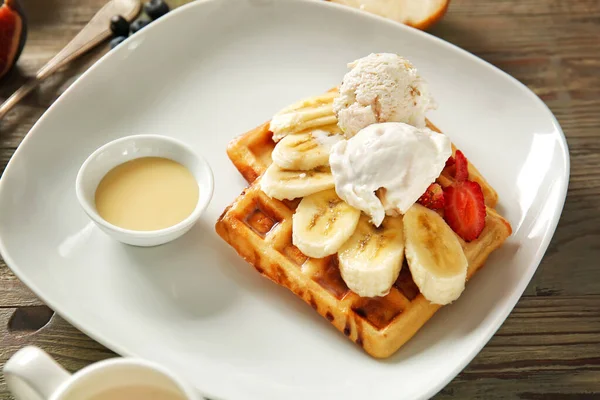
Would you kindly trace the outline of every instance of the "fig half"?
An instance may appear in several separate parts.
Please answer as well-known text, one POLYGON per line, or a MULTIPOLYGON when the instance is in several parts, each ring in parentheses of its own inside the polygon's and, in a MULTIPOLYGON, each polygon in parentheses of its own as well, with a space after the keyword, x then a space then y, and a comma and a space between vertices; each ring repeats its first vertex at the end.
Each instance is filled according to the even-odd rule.
POLYGON ((26 41, 27 33, 27 25, 23 10, 17 0, 0 0, 0 78, 6 74, 18 60, 26 41))

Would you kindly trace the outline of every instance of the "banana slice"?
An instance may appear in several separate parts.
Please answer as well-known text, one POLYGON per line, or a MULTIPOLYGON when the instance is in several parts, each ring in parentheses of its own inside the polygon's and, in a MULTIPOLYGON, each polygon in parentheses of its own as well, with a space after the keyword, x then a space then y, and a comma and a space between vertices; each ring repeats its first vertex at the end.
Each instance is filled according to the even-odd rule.
POLYGON ((293 244, 305 255, 315 258, 321 258, 336 253, 352 234, 357 226, 360 216, 360 211, 352 207, 339 198, 333 188, 303 198, 296 209, 292 222, 293 244))
POLYGON ((273 140, 277 142, 287 135, 293 133, 297 133, 306 130, 320 127, 337 123, 337 119, 333 111, 333 100, 338 94, 335 92, 328 92, 322 95, 305 99, 285 108, 273 116, 270 122, 270 129, 273 133, 273 140))
POLYGON ((281 200, 285 199, 292 200, 296 198, 304 197, 324 190, 330 189, 334 187, 334 181, 329 167, 324 166, 305 171, 299 170, 285 170, 272 163, 264 173, 260 181, 261 189, 269 196, 281 200))
POLYGON ((464 289, 465 285, 468 263, 460 243, 458 239, 452 230, 438 213, 418 204, 414 204, 404 215, 404 228, 406 240, 406 257, 414 281, 426 299, 432 303, 444 305, 450 303, 458 298, 464 289))
POLYGON ((298 134, 288 135, 278 142, 273 151, 272 156, 273 162, 283 169, 296 170, 309 170, 320 166, 329 165, 329 153, 332 146, 345 137, 336 132, 337 124, 324 129, 318 129, 298 134))
POLYGON ((278 114, 282 114, 303 109, 314 108, 326 104, 333 104, 333 100, 340 94, 337 90, 335 91, 329 91, 324 93, 320 95, 308 97, 300 100, 282 109, 278 114))
POLYGON ((403 262, 404 252, 403 218, 401 216, 395 217, 386 217, 378 228, 369 221, 369 216, 362 215, 356 229, 351 237, 340 249, 338 253, 340 273, 343 279, 349 288, 361 297, 386 296, 398 277, 403 262))

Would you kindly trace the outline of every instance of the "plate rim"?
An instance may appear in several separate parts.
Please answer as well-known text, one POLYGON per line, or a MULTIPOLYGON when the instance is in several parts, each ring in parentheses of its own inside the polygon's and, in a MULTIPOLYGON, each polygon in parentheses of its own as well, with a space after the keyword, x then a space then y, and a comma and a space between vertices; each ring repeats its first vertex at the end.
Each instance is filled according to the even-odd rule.
MULTIPOLYGON (((560 183, 559 202, 541 242, 530 262, 536 266, 526 273, 509 296, 508 305, 488 325, 482 336, 484 338, 469 352, 465 353, 444 378, 429 386, 416 397, 416 399, 426 399, 435 395, 456 377, 477 355, 502 325, 517 304, 538 268, 556 231, 566 201, 570 175, 570 153, 565 134, 556 117, 545 103, 530 89, 516 78, 487 61, 456 45, 431 34, 383 17, 329 1, 301 0, 287 0, 278 2, 276 6, 283 4, 300 4, 304 7, 314 7, 317 11, 319 7, 336 9, 338 13, 354 14, 358 18, 370 19, 392 26, 407 35, 418 35, 461 54, 473 61, 507 78, 527 96, 533 101, 542 106, 542 110, 547 113, 558 136, 559 147, 564 158, 560 183)), ((83 326, 67 313, 58 312, 59 304, 49 300, 41 289, 29 279, 27 275, 11 257, 4 241, 0 236, 0 254, 13 274, 38 297, 70 324, 94 340, 123 357, 131 357, 146 358, 126 349, 106 337, 100 332, 83 326)), ((64 97, 77 87, 84 79, 109 58, 118 56, 125 49, 117 48, 105 54, 77 78, 47 109, 26 134, 9 160, 0 179, 0 198, 5 188, 5 177, 13 167, 14 161, 24 151, 22 147, 39 134, 39 127, 53 111, 55 107, 60 107, 64 97)), ((221 2, 225 0, 197 0, 179 7, 145 29, 130 36, 144 35, 157 24, 176 17, 193 7, 204 7, 208 4, 221 2)), ((213 397, 196 384, 192 383, 202 396, 213 397)), ((262 6, 271 6, 275 1, 268 0, 257 2, 262 6)))

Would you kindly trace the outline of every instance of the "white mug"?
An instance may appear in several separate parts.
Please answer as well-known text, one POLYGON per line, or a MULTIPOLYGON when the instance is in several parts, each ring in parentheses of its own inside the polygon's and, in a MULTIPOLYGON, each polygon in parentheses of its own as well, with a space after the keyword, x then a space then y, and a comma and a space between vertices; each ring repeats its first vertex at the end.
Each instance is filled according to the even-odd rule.
POLYGON ((149 389, 163 390, 173 394, 173 399, 190 400, 201 400, 202 398, 193 388, 164 368, 148 361, 132 358, 114 358, 95 363, 79 371, 72 375, 68 372, 44 351, 36 347, 29 346, 20 350, 9 359, 3 369, 7 386, 17 400, 87 400, 108 391, 131 387, 141 387, 149 389))

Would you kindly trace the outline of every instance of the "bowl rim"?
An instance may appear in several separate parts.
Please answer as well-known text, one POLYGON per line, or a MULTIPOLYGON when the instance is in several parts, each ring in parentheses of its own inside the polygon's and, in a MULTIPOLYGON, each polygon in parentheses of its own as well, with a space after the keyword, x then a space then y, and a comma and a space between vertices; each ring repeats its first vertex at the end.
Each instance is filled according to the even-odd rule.
MULTIPOLYGON (((207 207, 212 198, 214 190, 214 175, 209 163, 204 157, 196 153, 190 146, 179 140, 167 136, 152 134, 138 134, 121 137, 106 143, 95 150, 89 155, 79 168, 75 182, 76 196, 80 205, 88 216, 91 219, 100 226, 120 235, 126 235, 133 238, 153 238, 167 236, 183 230, 196 222, 207 207), (85 192, 83 185, 87 178, 87 173, 90 166, 95 161, 99 154, 109 149, 137 139, 147 139, 165 143, 167 142, 180 148, 185 152, 191 155, 199 164, 200 168, 206 172, 207 181, 205 186, 196 176, 195 179, 199 187, 204 187, 202 193, 209 192, 205 194, 199 194, 197 203, 194 209, 186 218, 174 225, 162 229, 146 231, 141 231, 123 228, 109 222, 99 215, 94 206, 85 197, 85 192)), ((142 155, 131 158, 116 165, 120 165, 128 161, 148 156, 142 155)), ((177 160, 164 156, 157 155, 160 157, 167 158, 177 162, 177 160)))

